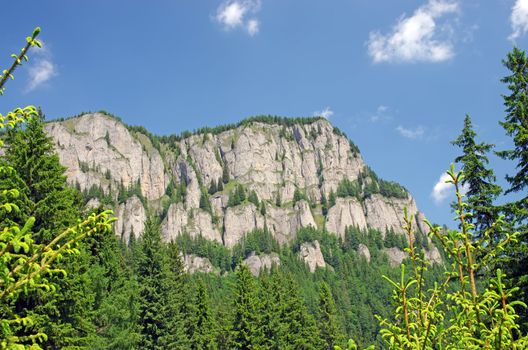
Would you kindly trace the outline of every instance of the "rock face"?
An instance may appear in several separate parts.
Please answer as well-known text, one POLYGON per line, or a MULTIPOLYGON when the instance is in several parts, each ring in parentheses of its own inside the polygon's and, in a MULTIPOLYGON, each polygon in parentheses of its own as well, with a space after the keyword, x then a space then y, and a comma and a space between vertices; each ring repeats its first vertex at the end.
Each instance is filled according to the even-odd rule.
MULTIPOLYGON (((116 224, 116 233, 125 240, 142 233, 147 212, 163 217, 161 232, 164 240, 169 241, 184 233, 205 238, 232 247, 247 233, 256 229, 267 229, 281 245, 292 242, 300 228, 312 226, 343 236, 347 226, 379 229, 384 235, 386 228, 402 233, 403 208, 407 207, 410 213, 423 220, 412 196, 386 197, 375 191, 367 195, 362 186, 372 183, 374 177, 365 177, 369 172, 357 148, 325 119, 319 118, 296 123, 290 121, 254 119, 245 121, 232 127, 192 134, 183 137, 160 139, 146 134, 144 129, 128 127, 115 118, 99 112, 65 120, 48 123, 46 129, 54 140, 61 161, 67 168, 68 181, 84 191, 99 193, 114 201, 114 209, 119 220, 116 224), (355 183, 360 189, 360 194, 337 199, 331 208, 322 208, 344 180, 355 183), (238 186, 243 186, 246 199, 233 204, 230 200, 238 186), (257 200, 249 201, 248 197, 253 191, 257 200), (220 182, 223 188, 216 189, 220 182)), ((419 229, 425 232, 427 228, 422 222, 418 222, 419 229)))
POLYGON ((274 266, 280 266, 280 259, 277 253, 266 254, 258 255, 253 252, 243 261, 249 268, 251 272, 254 276, 258 277, 262 269, 270 269, 274 266))
POLYGON ((359 243, 358 249, 357 251, 360 256, 364 257, 367 262, 370 263, 371 259, 371 256, 369 248, 365 245, 361 243, 360 245, 359 243))
POLYGON ((116 211, 116 215, 117 219, 114 232, 126 242, 128 242, 132 234, 135 238, 139 237, 143 231, 146 220, 146 213, 143 204, 137 196, 134 196, 119 205, 116 211))
POLYGON ((193 254, 188 254, 183 256, 184 271, 191 274, 196 272, 211 273, 216 273, 218 272, 212 264, 207 258, 197 256, 193 254))
POLYGON ((390 265, 394 267, 398 266, 406 259, 408 255, 397 247, 393 247, 389 248, 384 248, 384 250, 383 250, 387 255, 388 256, 390 265))
POLYGON ((301 245, 299 253, 300 258, 308 265, 310 272, 315 272, 316 268, 320 267, 322 268, 326 267, 326 263, 324 259, 323 255, 321 251, 319 242, 317 240, 312 242, 306 242, 301 245))
POLYGON ((166 216, 161 225, 161 234, 164 241, 169 242, 175 240, 177 236, 187 232, 192 237, 201 236, 207 239, 222 243, 222 237, 220 232, 214 224, 213 224, 211 215, 206 211, 199 209, 191 209, 187 211, 181 202, 170 206, 166 216))
POLYGON ((326 229, 330 232, 334 232, 343 237, 344 236, 346 227, 351 226, 355 226, 361 229, 366 229, 367 227, 365 212, 361 203, 355 198, 338 198, 335 205, 329 209, 326 221, 326 229))
MULTIPOLYGON (((408 254, 396 247, 390 248, 384 248, 384 252, 386 253, 389 259, 389 263, 393 266, 399 266, 402 262, 404 260, 408 257, 408 254)), ((432 264, 442 264, 442 258, 439 251, 437 247, 433 246, 428 249, 424 251, 424 256, 425 260, 430 262, 432 264)))

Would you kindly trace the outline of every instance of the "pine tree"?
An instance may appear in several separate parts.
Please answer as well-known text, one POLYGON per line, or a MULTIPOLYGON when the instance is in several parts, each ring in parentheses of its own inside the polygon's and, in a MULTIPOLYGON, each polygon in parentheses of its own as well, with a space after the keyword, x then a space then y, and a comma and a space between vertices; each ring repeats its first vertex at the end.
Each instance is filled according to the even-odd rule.
POLYGON ((300 293, 300 287, 293 279, 291 275, 284 275, 277 280, 275 287, 280 292, 281 318, 281 322, 284 326, 284 333, 279 335, 281 348, 292 349, 319 350, 324 348, 323 342, 314 318, 309 312, 303 299, 300 293))
POLYGON ((333 207, 336 203, 336 195, 334 191, 332 190, 329 195, 329 208, 333 207))
POLYGON ((328 212, 328 202, 326 196, 323 191, 321 196, 321 200, 322 212, 323 216, 326 216, 328 212))
MULTIPOLYGON (((91 277, 96 285, 96 297, 94 301, 94 312, 93 323, 97 330, 88 344, 88 348, 95 349, 105 349, 109 350, 116 349, 123 350, 136 348, 139 338, 139 330, 138 315, 139 311, 138 298, 138 283, 132 267, 127 258, 130 253, 122 242, 118 240, 114 232, 90 238, 89 245, 95 258, 90 270, 96 270, 91 277)), ((132 245, 136 245, 134 236, 132 235, 130 241, 132 245)))
POLYGON ((248 196, 248 200, 251 204, 252 202, 258 209, 259 207, 259 200, 257 194, 253 189, 248 196))
MULTIPOLYGON (((39 109, 38 115, 28 121, 24 129, 12 129, 7 132, 5 140, 7 147, 5 158, 1 161, 15 170, 12 176, 0 178, 0 189, 12 187, 17 188, 21 195, 17 203, 21 209, 20 214, 12 220, 3 222, 2 226, 12 221, 21 224, 31 217, 35 218, 33 238, 37 244, 47 244, 66 228, 77 224, 82 200, 79 193, 67 185, 65 169, 60 163, 51 138, 45 133, 42 113, 39 109)), ((56 276, 49 280, 57 288, 44 295, 28 294, 18 300, 17 307, 22 315, 27 310, 31 310, 35 315, 35 328, 44 330, 48 337, 43 346, 50 348, 60 348, 83 345, 95 331, 91 321, 93 314, 94 285, 90 277, 92 260, 91 255, 84 244, 79 244, 79 254, 66 256, 61 262, 61 266, 69 273, 63 278, 56 276)))
POLYGON ((212 350, 217 349, 216 340, 217 327, 210 308, 209 301, 209 295, 203 281, 200 280, 196 288, 196 294, 191 307, 192 312, 189 318, 188 337, 190 340, 190 349, 195 350, 212 350))
POLYGON ((217 192, 218 188, 217 190, 217 185, 215 181, 213 180, 211 180, 210 185, 208 191, 209 194, 211 195, 217 192))
POLYGON ((257 284, 248 267, 244 264, 240 264, 237 269, 236 274, 236 284, 234 294, 234 318, 232 328, 231 344, 230 349, 260 349, 263 341, 263 331, 259 312, 259 305, 257 284))
POLYGON ((320 283, 319 300, 319 327, 321 334, 321 336, 325 344, 324 349, 333 350, 335 345, 341 346, 344 342, 344 337, 337 315, 337 311, 333 297, 329 286, 324 282, 320 283))
POLYGON ((223 165, 222 180, 224 184, 225 184, 229 183, 230 179, 229 170, 226 164, 224 163, 223 165))
POLYGON ((501 187, 495 184, 496 179, 492 169, 487 169, 486 166, 489 162, 488 158, 486 154, 491 151, 494 145, 485 143, 477 143, 475 140, 476 134, 473 129, 470 116, 466 115, 462 132, 452 143, 462 149, 463 154, 456 158, 455 162, 461 164, 461 169, 465 175, 462 183, 467 189, 466 195, 468 206, 468 212, 473 215, 467 218, 467 221, 474 224, 476 233, 481 236, 484 231, 490 227, 497 217, 497 210, 493 203, 501 192, 501 187))
MULTIPOLYGON (((18 203, 25 215, 24 220, 33 215, 36 220, 33 229, 36 233, 36 243, 48 242, 52 239, 53 235, 76 222, 80 213, 81 199, 76 191, 68 187, 65 174, 66 168, 61 165, 58 156, 54 151, 53 140, 44 132, 43 115, 39 110, 39 116, 29 120, 25 129, 12 129, 7 132, 5 142, 7 147, 4 160, 5 164, 15 169, 18 176, 15 185, 20 192, 23 203, 18 203)), ((1 180, 0 187, 5 188, 7 184, 14 180, 9 178, 1 180)))
MULTIPOLYGON (((148 219, 139 245, 137 260, 137 270, 139 290, 139 318, 140 332, 139 347, 147 349, 187 349, 188 343, 183 329, 175 327, 175 321, 181 320, 181 306, 173 296, 179 290, 175 288, 176 277, 171 269, 167 247, 162 244, 160 233, 159 224, 151 219, 148 219)), ((176 326, 180 325, 177 321, 176 326)))
POLYGON ((204 188, 201 192, 199 203, 200 210, 201 209, 202 209, 210 213, 212 212, 211 203, 210 205, 208 193, 207 193, 204 188))
MULTIPOLYGON (((516 173, 512 175, 507 175, 506 179, 510 186, 504 194, 515 193, 521 194, 519 199, 505 206, 505 211, 510 223, 512 223, 515 230, 520 232, 520 244, 509 255, 513 258, 508 269, 513 279, 513 284, 521 289, 523 301, 528 301, 528 263, 528 130, 528 58, 523 50, 515 47, 507 56, 503 64, 512 73, 500 80, 507 85, 511 94, 503 96, 506 114, 505 118, 500 123, 508 136, 512 137, 514 145, 513 149, 496 152, 501 158, 510 160, 515 162, 516 173)), ((522 310, 522 321, 525 325, 525 329, 528 329, 528 311, 522 310)))

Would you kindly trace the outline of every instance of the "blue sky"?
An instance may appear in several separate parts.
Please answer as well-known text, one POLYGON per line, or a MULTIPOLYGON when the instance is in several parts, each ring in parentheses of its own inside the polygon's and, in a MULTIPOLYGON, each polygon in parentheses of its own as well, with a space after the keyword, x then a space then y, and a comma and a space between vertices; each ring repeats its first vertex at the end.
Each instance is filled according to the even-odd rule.
MULTIPOLYGON (((504 117, 501 94, 507 92, 500 80, 507 72, 500 63, 514 43, 523 49, 527 47, 528 0, 495 0, 491 1, 461 0, 353 0, 279 0, 154 1, 60 0, 34 1, 18 0, 3 4, 3 29, 0 33, 0 67, 7 67, 11 52, 17 52, 34 27, 41 26, 44 49, 30 55, 31 62, 17 72, 0 103, 0 112, 4 113, 15 106, 32 104, 41 106, 48 118, 71 116, 84 111, 106 110, 121 117, 126 123, 143 125, 156 134, 178 133, 185 130, 234 122, 252 115, 310 116, 323 113, 359 146, 367 163, 383 178, 400 182, 412 192, 419 206, 433 222, 451 224, 452 217, 443 186, 433 188, 459 151, 448 143, 459 134, 465 113, 470 113, 480 138, 503 149, 511 143, 497 122, 504 117)), ((510 163, 491 157, 500 181, 511 169, 510 163)))

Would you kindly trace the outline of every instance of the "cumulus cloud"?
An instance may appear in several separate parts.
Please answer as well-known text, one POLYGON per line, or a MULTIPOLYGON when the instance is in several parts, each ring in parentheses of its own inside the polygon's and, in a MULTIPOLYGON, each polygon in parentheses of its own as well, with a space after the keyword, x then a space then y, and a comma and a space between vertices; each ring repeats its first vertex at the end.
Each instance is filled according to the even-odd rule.
POLYGON ((528 30, 528 0, 517 0, 512 8, 512 11, 510 19, 512 29, 512 33, 509 37, 510 40, 514 40, 525 34, 528 30))
MULTIPOLYGON (((452 179, 448 174, 444 173, 440 177, 436 184, 435 184, 431 193, 431 196, 436 204, 441 204, 446 198, 450 197, 454 197, 455 193, 453 183, 446 182, 452 179)), ((463 184, 459 191, 464 195, 466 194, 469 188, 467 184, 463 184)))
POLYGON ((218 7, 215 20, 223 26, 225 30, 233 30, 239 28, 244 30, 251 36, 255 36, 259 31, 260 27, 260 23, 255 17, 247 18, 255 14, 260 10, 261 4, 260 0, 226 0, 218 7))
POLYGON ((454 49, 452 41, 453 29, 449 22, 438 23, 441 18, 447 15, 459 13, 459 6, 456 1, 446 0, 429 0, 427 4, 420 7, 409 17, 402 15, 390 33, 382 34, 378 31, 369 33, 368 52, 375 63, 386 62, 439 62, 451 59, 454 55, 454 49))
POLYGON ((320 116, 326 119, 328 119, 334 114, 333 109, 332 111, 330 107, 326 107, 321 111, 317 111, 312 114, 315 116, 320 116))
POLYGON ((445 174, 442 174, 437 182, 434 186, 432 191, 431 196, 436 204, 438 204, 442 203, 445 199, 451 195, 453 190, 452 191, 453 184, 449 183, 446 183, 446 181, 450 180, 450 176, 444 173, 445 174))
POLYGON ((406 138, 413 139, 422 139, 425 133, 425 128, 422 126, 418 126, 414 128, 406 128, 400 125, 395 129, 400 133, 400 135, 406 138))
POLYGON ((28 82, 26 86, 26 93, 36 89, 44 84, 52 78, 57 75, 57 69, 55 65, 52 60, 52 56, 50 51, 44 43, 41 49, 37 47, 32 48, 33 58, 28 65, 28 73, 29 77, 28 82))

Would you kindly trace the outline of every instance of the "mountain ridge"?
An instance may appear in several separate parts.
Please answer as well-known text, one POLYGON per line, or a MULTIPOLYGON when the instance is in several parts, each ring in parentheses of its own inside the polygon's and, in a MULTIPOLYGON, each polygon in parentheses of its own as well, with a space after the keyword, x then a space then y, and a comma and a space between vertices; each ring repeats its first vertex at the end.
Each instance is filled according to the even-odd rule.
POLYGON ((193 237, 201 236, 231 248, 249 232, 260 229, 269 231, 281 245, 294 240, 299 229, 312 226, 344 237, 347 227, 354 226, 362 230, 377 229, 385 236, 386 232, 402 233, 404 206, 417 220, 417 229, 423 233, 428 233, 428 227, 423 223, 424 215, 419 211, 413 198, 403 186, 380 179, 364 162, 357 146, 327 120, 321 117, 292 119, 266 116, 247 118, 238 123, 212 128, 201 128, 192 133, 157 137, 142 127, 127 126, 118 118, 102 113, 90 113, 66 119, 47 122, 46 130, 53 139, 62 164, 66 166, 68 181, 85 193, 90 207, 102 203, 114 208, 117 215, 116 234, 126 241, 141 234, 147 216, 154 215, 160 217, 162 234, 165 241, 170 241, 183 234, 193 237))

